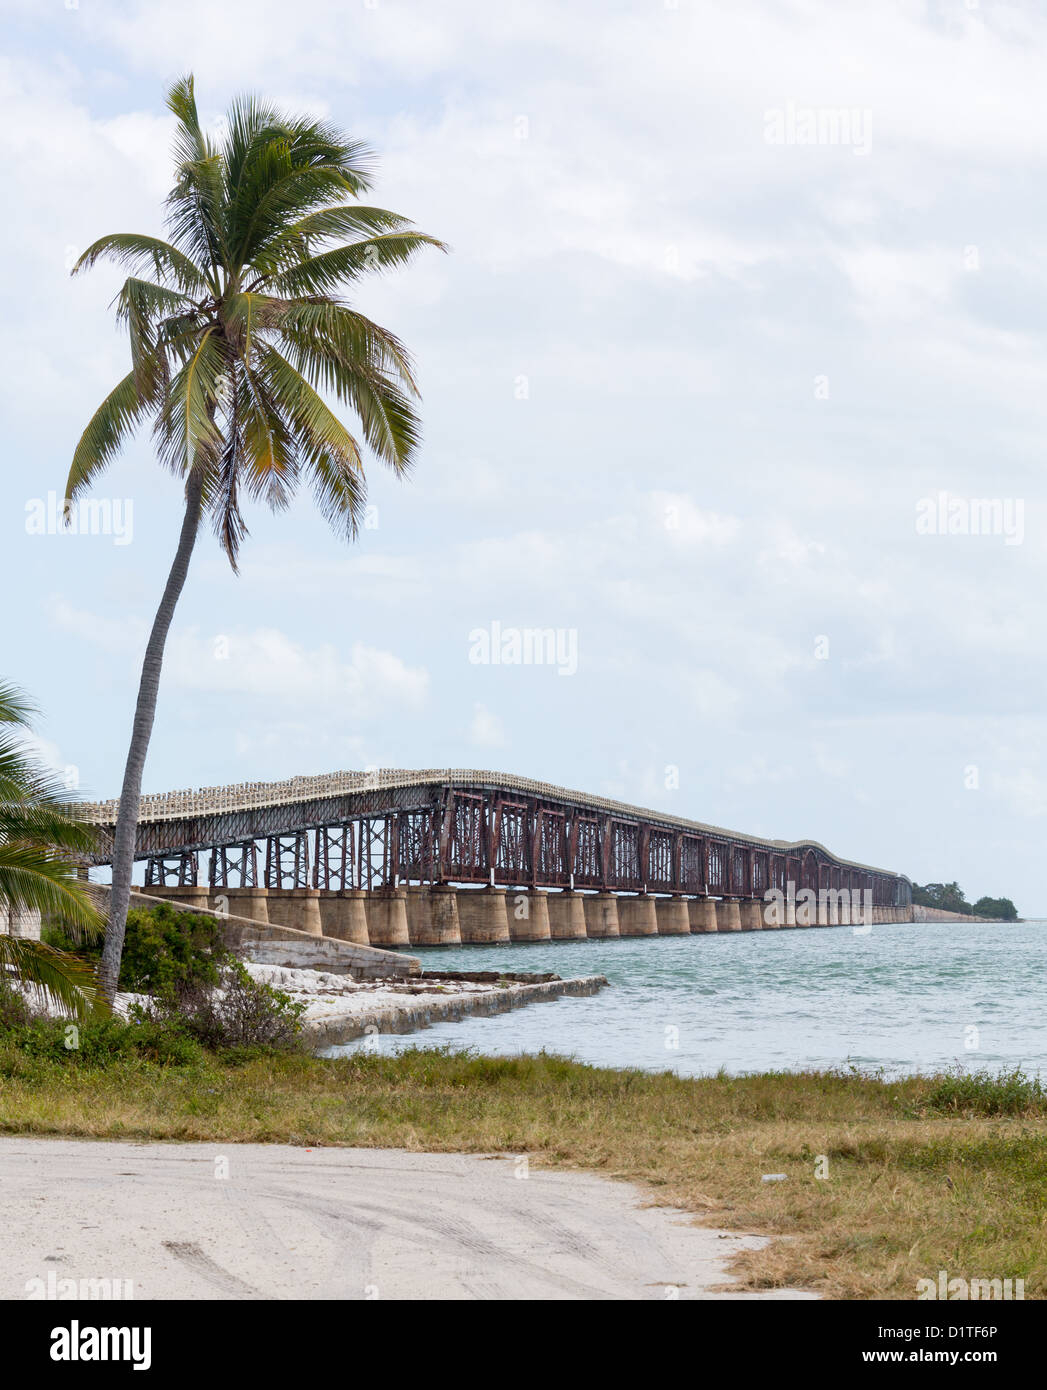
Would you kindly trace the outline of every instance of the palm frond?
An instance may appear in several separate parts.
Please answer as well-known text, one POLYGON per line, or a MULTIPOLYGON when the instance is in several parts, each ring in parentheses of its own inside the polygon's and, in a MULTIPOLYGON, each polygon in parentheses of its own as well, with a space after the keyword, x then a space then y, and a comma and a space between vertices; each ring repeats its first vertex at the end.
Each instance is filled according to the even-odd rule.
POLYGON ((167 200, 173 244, 200 263, 209 266, 212 289, 219 293, 218 271, 232 269, 225 234, 226 191, 222 155, 206 136, 201 127, 195 98, 194 81, 191 75, 178 80, 168 91, 167 104, 177 120, 175 140, 176 182, 167 200))
POLYGON ((31 727, 33 717, 39 713, 38 708, 13 684, 0 680, 0 723, 8 723, 21 726, 27 729, 31 727))
POLYGON ((295 219, 333 203, 343 202, 347 193, 357 195, 369 186, 371 152, 365 143, 347 138, 326 123, 300 118, 286 118, 267 111, 265 121, 259 121, 246 148, 232 147, 227 139, 227 158, 237 164, 236 180, 230 179, 230 238, 237 266, 248 264, 295 219))
POLYGON ((0 902, 25 911, 58 912, 86 927, 95 926, 100 920, 75 873, 75 864, 96 847, 97 831, 81 820, 70 802, 70 795, 58 774, 46 765, 14 730, 24 730, 28 723, 28 707, 9 686, 0 686, 0 716, 6 715, 0 726, 0 902))
POLYGON ((136 274, 150 267, 157 278, 170 280, 178 290, 188 294, 203 293, 214 288, 194 262, 176 247, 159 238, 131 233, 105 235, 92 244, 78 259, 71 273, 75 275, 91 267, 102 259, 110 260, 131 272, 136 274))
POLYGON ((369 272, 403 267, 424 247, 448 248, 395 212, 354 202, 370 183, 372 155, 368 147, 321 120, 284 114, 273 105, 245 95, 231 103, 225 137, 211 139, 202 126, 190 75, 170 87, 166 101, 175 118, 175 180, 167 205, 167 240, 123 234, 100 239, 80 259, 78 271, 108 257, 131 271, 115 302, 118 320, 129 332, 132 372, 102 403, 76 449, 67 492, 71 499, 101 473, 135 425, 151 414, 161 462, 180 475, 199 467, 205 507, 233 567, 246 528, 241 499, 258 497, 275 509, 286 506, 304 473, 309 475, 322 513, 352 535, 364 497, 363 465, 358 441, 322 398, 329 393, 359 416, 362 441, 398 473, 409 467, 421 440, 413 399, 418 393, 409 353, 397 337, 344 302, 339 293, 369 272))
POLYGON ((153 400, 165 389, 169 376, 166 342, 160 331, 161 325, 174 317, 198 316, 189 295, 131 276, 125 282, 115 300, 117 321, 127 327, 130 341, 133 373, 138 394, 153 400))
POLYGON ((149 413, 152 403, 149 397, 140 393, 132 370, 110 393, 96 411, 83 433, 75 451, 66 484, 65 495, 68 502, 73 500, 101 474, 119 451, 125 440, 149 413))
MULTIPOLYGON (((405 346, 394 334, 348 306, 324 297, 310 299, 273 300, 284 307, 279 315, 277 326, 289 349, 300 350, 308 346, 316 355, 347 367, 357 365, 395 374, 412 395, 418 396, 413 364, 405 346)), ((334 377, 325 382, 325 389, 334 389, 334 377)))
POLYGON ((238 395, 241 417, 242 466, 245 472, 245 484, 249 495, 264 499, 273 510, 281 510, 289 504, 300 475, 299 448, 293 432, 265 383, 242 356, 236 364, 241 386, 238 395))
POLYGON ((363 235, 408 230, 412 225, 407 218, 380 208, 350 204, 312 212, 294 222, 268 241, 264 248, 255 253, 251 261, 251 268, 261 281, 287 266, 308 258, 313 252, 313 247, 328 240, 349 237, 356 239, 363 235))
POLYGON ((0 934, 0 970, 11 969, 25 983, 39 990, 60 1009, 80 1019, 106 1015, 109 1010, 98 984, 94 968, 76 956, 40 941, 0 934))
POLYGON ((46 916, 57 916, 85 927, 101 927, 99 914, 73 873, 69 860, 55 855, 35 845, 5 843, 0 848, 0 901, 19 911, 37 911, 46 916))
POLYGON ((366 483, 359 445, 352 435, 303 376, 272 347, 264 346, 258 351, 261 367, 279 407, 303 442, 302 455, 303 465, 312 473, 316 503, 323 516, 351 538, 356 535, 366 498, 366 483))
POLYGON ((155 429, 162 461, 175 474, 185 474, 201 460, 216 459, 224 442, 215 419, 221 393, 221 381, 227 365, 227 357, 216 328, 210 324, 201 335, 190 356, 173 377, 158 414, 155 429))
POLYGON ((330 294, 370 273, 405 265, 422 247, 431 246, 444 251, 447 247, 433 236, 415 231, 397 231, 379 234, 320 253, 280 271, 268 278, 274 291, 286 296, 330 294))
POLYGON ((293 368, 318 388, 331 391, 342 401, 351 406, 360 420, 367 443, 376 456, 398 473, 405 473, 410 467, 421 438, 420 421, 409 397, 401 390, 399 381, 386 372, 366 364, 330 354, 314 341, 303 336, 290 339, 288 357, 293 368))

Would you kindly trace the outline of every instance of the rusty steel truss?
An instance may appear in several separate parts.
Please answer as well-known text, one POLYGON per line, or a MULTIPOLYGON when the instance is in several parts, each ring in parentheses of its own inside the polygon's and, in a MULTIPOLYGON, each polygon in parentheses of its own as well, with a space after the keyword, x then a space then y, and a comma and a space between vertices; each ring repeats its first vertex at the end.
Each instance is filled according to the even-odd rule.
MULTIPOLYGON (((145 798, 136 838, 136 859, 145 860, 145 884, 196 884, 200 878, 199 856, 207 858, 206 881, 214 887, 320 888, 328 891, 375 890, 411 884, 452 883, 759 899, 769 889, 871 891, 875 905, 907 906, 912 888, 906 876, 838 858, 816 842, 771 841, 512 776, 464 769, 434 772, 351 773, 145 798)), ((82 805, 82 815, 100 828, 100 845, 91 862, 108 864, 117 802, 82 805)))

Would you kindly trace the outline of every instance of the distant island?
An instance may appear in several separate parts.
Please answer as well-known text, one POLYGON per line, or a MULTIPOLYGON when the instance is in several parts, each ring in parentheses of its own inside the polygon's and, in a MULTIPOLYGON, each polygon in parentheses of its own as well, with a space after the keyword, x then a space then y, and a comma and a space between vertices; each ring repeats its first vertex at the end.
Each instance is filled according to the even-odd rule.
POLYGON ((984 896, 972 904, 967 901, 963 891, 956 882, 946 884, 933 882, 925 885, 912 884, 912 904, 978 917, 1009 921, 1018 921, 1018 914, 1015 905, 1009 898, 992 898, 984 896))

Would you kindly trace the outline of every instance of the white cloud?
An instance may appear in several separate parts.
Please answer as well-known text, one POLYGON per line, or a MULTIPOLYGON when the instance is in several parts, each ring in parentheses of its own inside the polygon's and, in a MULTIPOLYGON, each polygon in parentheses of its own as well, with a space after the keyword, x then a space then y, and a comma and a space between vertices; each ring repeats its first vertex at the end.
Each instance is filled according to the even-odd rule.
MULTIPOLYGON (((340 721, 375 718, 390 710, 417 712, 426 706, 430 674, 423 668, 411 667, 395 654, 356 641, 346 656, 331 642, 310 648, 274 628, 206 634, 195 628, 175 628, 168 638, 163 669, 163 689, 173 685, 188 691, 246 699, 253 718, 265 709, 265 718, 275 724, 310 710, 340 721)), ((111 654, 140 657, 146 631, 144 624, 105 617, 77 607, 62 598, 52 600, 50 614, 56 628, 111 654)))
POLYGON ((114 618, 77 607, 62 596, 54 595, 48 600, 47 609, 49 618, 53 626, 65 634, 85 641, 109 653, 132 653, 144 647, 148 633, 146 625, 138 619, 114 618))
POLYGON ((480 748, 503 748, 506 741, 504 727, 501 719, 478 701, 474 706, 473 717, 470 726, 470 742, 480 748))
POLYGON ((305 708, 319 709, 340 720, 375 717, 391 708, 417 711, 425 705, 429 681, 427 671, 409 667, 396 655, 355 642, 347 660, 332 643, 309 649, 276 629, 263 628, 243 633, 203 635, 196 629, 181 631, 172 636, 164 668, 172 681, 188 690, 248 697, 254 706, 266 705, 275 720, 305 708))
MULTIPOLYGON (((454 247, 361 289, 360 306, 401 332, 420 362, 426 444, 407 487, 372 478, 382 524, 348 550, 310 521, 308 502, 273 521, 255 514, 237 582, 203 536, 179 614, 155 748, 208 782, 227 753, 245 777, 372 762, 454 763, 510 728, 517 771, 601 789, 666 803, 660 769, 680 765, 674 808, 783 837, 806 832, 873 862, 913 859, 922 878, 957 875, 939 855, 978 865, 984 830, 955 799, 957 772, 988 741, 984 774, 1001 844, 1039 805, 1047 744, 986 738, 992 721, 1036 718, 1047 676, 1044 473, 1047 263, 1041 240, 1047 17, 1037 8, 839 4, 837 0, 718 0, 678 6, 399 0, 372 8, 302 0, 289 27, 279 0, 186 0, 173 53, 169 11, 148 0, 97 6, 30 7, 0 79, 13 217, 0 230, 15 277, 1 357, 14 503, 61 483, 74 439, 102 393, 125 370, 126 346, 108 326, 115 271, 69 283, 66 251, 115 228, 157 230, 170 167, 163 83, 192 66, 207 121, 242 87, 328 116, 374 143, 381 157, 375 201, 405 212, 454 247), (507 624, 577 628, 584 659, 576 679, 543 683, 532 670, 492 672, 467 665, 459 635, 497 615, 507 624), (1026 543, 1007 551, 985 538, 917 538, 913 505, 931 490, 1026 498, 1026 543), (765 111, 788 102, 870 108, 873 150, 771 147, 763 141, 765 111), (231 634, 231 658, 214 661, 211 628, 231 634), (921 785, 914 812, 897 808, 898 785, 921 785), (818 634, 830 637, 829 660, 813 659, 818 634), (531 379, 526 403, 512 394, 519 373, 531 379), (829 376, 829 399, 814 398, 815 375, 829 376)), ((135 493, 136 541, 130 558, 41 544, 17 552, 32 591, 94 597, 45 610, 71 652, 95 648, 57 742, 117 749, 91 777, 114 780, 150 604, 163 586, 172 489, 126 484, 131 463, 114 466, 114 496, 135 493)))

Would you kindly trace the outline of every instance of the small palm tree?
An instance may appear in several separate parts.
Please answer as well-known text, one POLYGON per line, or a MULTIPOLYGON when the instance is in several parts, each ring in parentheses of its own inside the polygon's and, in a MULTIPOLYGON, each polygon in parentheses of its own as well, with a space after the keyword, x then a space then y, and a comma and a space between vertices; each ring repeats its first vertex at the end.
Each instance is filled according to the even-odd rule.
POLYGON ((166 102, 177 119, 175 183, 167 201, 170 241, 134 234, 106 235, 81 256, 73 273, 109 257, 131 272, 114 302, 129 335, 132 369, 98 408, 75 451, 66 491, 67 505, 97 478, 135 427, 151 418, 160 462, 185 481, 185 508, 177 550, 146 648, 114 839, 112 900, 101 966, 101 984, 111 1000, 117 987, 130 891, 142 775, 153 722, 165 642, 203 515, 208 515, 234 571, 245 527, 240 498, 260 498, 275 510, 286 506, 302 479, 309 480, 320 512, 350 539, 356 534, 366 494, 361 446, 322 398, 328 392, 355 412, 372 453, 398 473, 407 470, 419 441, 415 385, 407 352, 395 336, 353 309, 339 292, 369 272, 405 264, 421 247, 442 245, 394 213, 348 201, 369 188, 369 150, 321 122, 287 116, 249 97, 233 102, 222 140, 211 139, 200 126, 191 76, 173 85, 166 102))
MULTIPOLYGON (((101 932, 101 920, 76 876, 76 858, 94 847, 94 832, 72 816, 65 788, 55 774, 42 766, 25 745, 33 709, 12 685, 0 682, 0 919, 38 912, 57 918, 76 941, 101 932)), ((37 986, 66 1010, 84 1017, 100 1004, 94 970, 76 957, 40 941, 0 933, 0 972, 11 968, 24 982, 37 986)))

